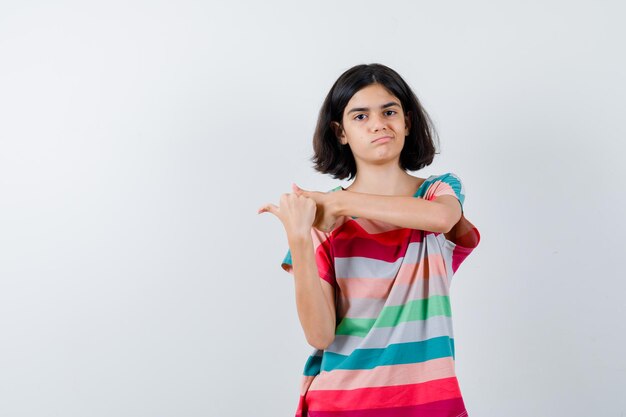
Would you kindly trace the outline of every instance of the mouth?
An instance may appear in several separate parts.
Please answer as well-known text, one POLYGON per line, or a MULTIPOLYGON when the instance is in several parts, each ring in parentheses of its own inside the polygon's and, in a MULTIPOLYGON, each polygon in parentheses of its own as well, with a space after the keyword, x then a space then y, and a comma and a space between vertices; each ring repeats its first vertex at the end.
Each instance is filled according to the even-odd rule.
POLYGON ((392 139, 390 136, 385 136, 378 138, 372 141, 371 143, 380 143, 387 142, 392 139))

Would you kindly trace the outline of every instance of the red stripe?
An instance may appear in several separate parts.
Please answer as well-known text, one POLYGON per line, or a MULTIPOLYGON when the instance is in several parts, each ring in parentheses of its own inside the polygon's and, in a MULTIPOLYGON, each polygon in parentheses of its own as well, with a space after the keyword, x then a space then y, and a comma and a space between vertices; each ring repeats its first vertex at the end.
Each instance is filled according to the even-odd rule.
POLYGON ((473 227, 461 237, 457 236, 456 245, 453 251, 452 258, 452 265, 453 273, 456 272, 459 267, 471 252, 477 247, 480 240, 480 235, 478 231, 475 227, 473 227))
POLYGON ((406 228, 402 228, 377 234, 370 234, 367 232, 354 221, 346 222, 336 233, 333 233, 333 251, 335 257, 364 257, 392 262, 405 255, 408 245, 413 242, 422 242, 423 236, 432 232, 427 232, 406 228))
POLYGON ((461 397, 454 399, 439 401, 421 405, 413 406, 378 409, 362 410, 340 411, 315 411, 309 412, 308 417, 452 417, 467 416, 465 406, 461 397))
POLYGON ((301 395, 300 394, 299 401, 296 412, 295 417, 304 417, 308 414, 304 411, 306 410, 305 400, 305 396, 301 395))
POLYGON ((329 239, 327 239, 318 245, 315 254, 316 260, 316 264, 318 269, 319 277, 323 279, 333 285, 337 285, 334 279, 335 274, 334 269, 334 263, 331 244, 329 239))
POLYGON ((422 383, 405 385, 356 389, 352 390, 309 390, 306 396, 309 411, 332 411, 359 410, 412 406, 431 403, 437 401, 461 398, 461 394, 456 376, 422 383))

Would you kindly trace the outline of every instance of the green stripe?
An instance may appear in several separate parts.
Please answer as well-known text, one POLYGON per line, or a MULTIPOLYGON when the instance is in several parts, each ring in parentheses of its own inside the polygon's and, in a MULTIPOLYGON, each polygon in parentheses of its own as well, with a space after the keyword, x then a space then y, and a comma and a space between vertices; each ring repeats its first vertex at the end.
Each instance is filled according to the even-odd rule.
POLYGON ((435 316, 446 316, 451 317, 450 301, 448 296, 432 296, 426 299, 413 300, 404 305, 384 307, 377 319, 349 318, 344 318, 337 327, 335 334, 363 337, 367 335, 372 328, 379 327, 393 327, 403 322, 422 320, 435 316))
POLYGON ((404 305, 384 307, 374 327, 393 327, 400 323, 409 321, 422 320, 435 316, 451 316, 451 310, 448 296, 432 296, 426 299, 413 300, 404 305))
POLYGON ((338 335, 343 335, 358 336, 362 337, 366 336, 375 323, 376 319, 348 318, 344 318, 337 327, 335 334, 338 335))

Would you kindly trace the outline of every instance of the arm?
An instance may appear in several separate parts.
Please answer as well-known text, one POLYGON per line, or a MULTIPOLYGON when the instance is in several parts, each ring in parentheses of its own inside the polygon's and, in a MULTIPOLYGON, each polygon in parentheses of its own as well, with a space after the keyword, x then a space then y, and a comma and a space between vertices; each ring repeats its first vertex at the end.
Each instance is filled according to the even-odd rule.
POLYGON ((308 343, 318 349, 324 350, 334 341, 336 323, 334 301, 335 294, 332 285, 320 278, 316 264, 312 238, 308 236, 289 237, 289 243, 293 265, 293 273, 295 277, 295 290, 298 315, 308 343))
POLYGON ((461 207, 458 200, 454 197, 449 195, 442 195, 431 201, 413 197, 399 196, 388 196, 368 194, 342 190, 328 194, 335 201, 331 204, 333 216, 353 216, 382 221, 402 227, 441 233, 448 233, 461 218, 461 207))
POLYGON ((294 194, 283 194, 280 199, 280 207, 273 204, 266 204, 259 209, 258 213, 269 212, 275 215, 281 220, 286 232, 291 254, 292 270, 295 280, 296 301, 299 318, 307 340, 310 345, 318 349, 325 349, 334 341, 336 321, 334 289, 331 284, 321 279, 317 265, 313 242, 312 227, 316 211, 316 205, 315 200, 294 194))

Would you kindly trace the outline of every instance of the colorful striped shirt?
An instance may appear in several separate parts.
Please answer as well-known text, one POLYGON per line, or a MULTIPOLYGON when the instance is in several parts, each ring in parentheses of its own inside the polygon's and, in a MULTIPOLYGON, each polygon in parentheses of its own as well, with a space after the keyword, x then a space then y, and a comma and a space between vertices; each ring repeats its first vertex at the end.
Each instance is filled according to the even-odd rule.
MULTIPOLYGON (((383 222, 348 216, 341 217, 331 232, 327 233, 311 229, 319 277, 335 287, 336 327, 334 341, 324 350, 314 349, 305 365, 296 417, 465 417, 467 413, 455 372, 455 351, 450 301, 450 282, 458 267, 479 243, 480 235, 476 227, 463 214, 457 225, 447 234, 399 227, 383 222)), ((442 195, 456 195, 462 210, 466 191, 458 176, 452 172, 436 176, 431 174, 421 185, 413 196, 431 201, 442 195)), ((287 251, 281 267, 293 275, 291 252, 287 251)))

